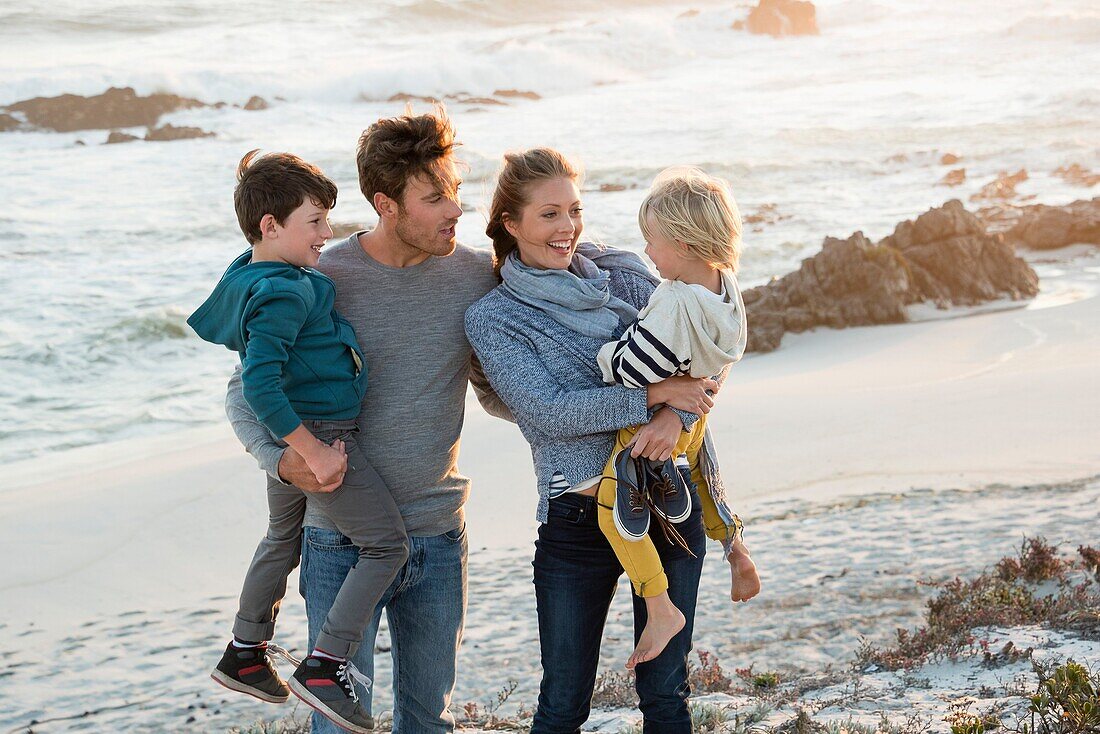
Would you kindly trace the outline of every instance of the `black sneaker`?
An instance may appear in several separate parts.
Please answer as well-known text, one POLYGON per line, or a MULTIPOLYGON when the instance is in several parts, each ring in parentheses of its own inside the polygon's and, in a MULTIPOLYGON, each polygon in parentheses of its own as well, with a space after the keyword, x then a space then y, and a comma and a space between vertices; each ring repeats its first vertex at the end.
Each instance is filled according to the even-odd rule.
POLYGON ((349 661, 341 661, 310 655, 298 666, 289 682, 290 690, 309 706, 345 730, 359 734, 367 734, 374 729, 374 720, 359 704, 354 684, 356 680, 369 688, 371 680, 361 673, 349 661))
POLYGON ((653 511, 674 524, 682 522, 691 514, 691 501, 688 486, 672 458, 663 462, 645 460, 642 469, 645 475, 645 482, 653 511))
POLYGON ((613 509, 613 516, 616 528, 624 539, 633 542, 641 541, 648 532, 650 524, 650 513, 639 471, 639 460, 630 455, 630 448, 624 448, 618 455, 614 463, 617 483, 613 509))
POLYGON ((221 659, 211 674, 211 678, 226 688, 250 695, 268 703, 283 703, 288 700, 290 692, 286 684, 279 676, 272 662, 266 645, 244 648, 238 648, 231 642, 227 647, 221 659))

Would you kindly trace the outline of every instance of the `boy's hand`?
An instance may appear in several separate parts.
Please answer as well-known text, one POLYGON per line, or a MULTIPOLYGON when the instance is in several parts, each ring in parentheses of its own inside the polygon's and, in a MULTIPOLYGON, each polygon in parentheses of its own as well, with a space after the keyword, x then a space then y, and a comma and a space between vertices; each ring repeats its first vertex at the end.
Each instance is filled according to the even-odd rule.
POLYGON ((731 600, 735 602, 744 602, 754 597, 760 592, 761 585, 756 567, 743 543, 735 543, 732 548, 727 558, 731 566, 731 600))
POLYGON ((305 459, 320 485, 325 486, 341 481, 347 466, 347 458, 342 440, 335 440, 331 446, 321 443, 314 453, 305 459))
POLYGON ((649 386, 648 397, 653 404, 662 403, 676 409, 701 416, 709 412, 713 406, 713 395, 717 393, 719 386, 715 380, 708 378, 694 378, 685 375, 671 377, 649 386))

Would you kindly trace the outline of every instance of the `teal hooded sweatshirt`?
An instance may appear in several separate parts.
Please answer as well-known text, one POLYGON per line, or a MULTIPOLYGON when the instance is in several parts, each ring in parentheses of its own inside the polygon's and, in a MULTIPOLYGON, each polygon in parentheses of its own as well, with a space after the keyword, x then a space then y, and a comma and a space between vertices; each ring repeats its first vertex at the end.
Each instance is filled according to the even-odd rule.
POLYGON ((363 359, 351 325, 334 310, 335 285, 328 277, 314 270, 277 262, 251 262, 251 248, 235 259, 205 302, 189 317, 188 323, 202 339, 238 352, 241 360, 244 397, 260 421, 279 439, 294 431, 303 420, 344 420, 357 418, 368 380, 363 359))

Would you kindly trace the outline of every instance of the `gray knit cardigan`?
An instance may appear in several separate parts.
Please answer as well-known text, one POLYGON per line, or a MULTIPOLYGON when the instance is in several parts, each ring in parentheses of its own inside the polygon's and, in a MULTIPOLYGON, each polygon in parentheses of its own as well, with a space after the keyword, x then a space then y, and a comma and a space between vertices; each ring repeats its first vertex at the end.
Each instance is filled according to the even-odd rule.
MULTIPOLYGON (((571 486, 601 474, 614 445, 617 429, 648 422, 647 390, 604 384, 596 356, 606 340, 586 337, 562 325, 542 311, 520 302, 499 286, 473 304, 465 314, 466 334, 498 396, 509 406, 532 451, 539 495, 536 517, 539 522, 547 521, 549 485, 554 472, 560 472, 571 486)), ((647 303, 655 287, 641 275, 625 270, 611 269, 609 287, 612 294, 640 309, 647 303)), ((688 430, 698 417, 678 411, 688 430)), ((620 336, 622 324, 614 336, 620 336)))

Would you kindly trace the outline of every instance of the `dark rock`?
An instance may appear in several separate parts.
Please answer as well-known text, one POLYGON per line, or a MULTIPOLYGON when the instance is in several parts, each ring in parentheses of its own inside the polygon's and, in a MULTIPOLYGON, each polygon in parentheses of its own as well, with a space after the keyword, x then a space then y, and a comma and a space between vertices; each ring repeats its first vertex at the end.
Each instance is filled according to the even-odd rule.
POLYGON ((1012 175, 1002 171, 992 182, 985 185, 981 190, 970 197, 970 201, 983 201, 1006 200, 1015 198, 1017 194, 1015 187, 1022 182, 1028 180, 1029 176, 1027 170, 1021 169, 1012 175))
POLYGON ((391 102, 416 102, 432 104, 437 104, 441 101, 436 97, 415 95, 401 92, 403 93, 397 93, 389 97, 386 101, 391 102))
POLYGON ((779 213, 777 204, 773 203, 764 203, 758 207, 755 212, 743 216, 743 224, 774 224, 783 220, 790 219, 792 215, 786 215, 779 213))
POLYGON ((461 104, 472 105, 505 106, 509 103, 490 97, 481 97, 468 95, 464 93, 453 95, 447 95, 446 100, 461 104))
POLYGON ((777 37, 791 35, 818 35, 819 31, 816 21, 816 8, 810 0, 759 0, 758 5, 751 10, 746 20, 746 27, 750 33, 765 34, 777 37))
POLYGON ((172 111, 208 106, 201 101, 165 93, 140 96, 131 88, 111 88, 102 94, 90 97, 68 94, 52 97, 40 97, 18 102, 7 107, 7 110, 22 113, 30 125, 62 132, 90 129, 106 129, 139 126, 155 126, 161 115, 172 111))
POLYGON ((244 104, 243 109, 249 111, 254 111, 265 110, 269 108, 268 102, 260 96, 253 96, 244 104))
POLYGON ((538 100, 542 98, 537 92, 512 89, 498 89, 493 92, 493 96, 505 98, 518 98, 530 100, 538 100))
POLYGON ((1003 238, 987 234, 981 222, 956 199, 913 220, 900 223, 893 234, 874 244, 859 231, 845 240, 826 238, 819 254, 804 260, 798 270, 744 293, 749 329, 748 351, 769 351, 777 348, 785 331, 798 332, 821 326, 837 328, 907 321, 907 305, 930 300, 939 305, 969 305, 1006 296, 1014 298, 1031 297, 1038 293, 1038 277, 1028 264, 1016 257, 1003 238))
POLYGON ((949 186, 958 186, 965 182, 966 178, 966 168, 959 168, 951 170, 941 179, 940 183, 949 186))
POLYGON ((112 131, 105 142, 105 144, 116 144, 129 142, 142 139, 136 136, 119 131, 112 131))
POLYGON ((952 153, 946 153, 941 156, 940 161, 941 165, 953 165, 958 163, 961 159, 959 155, 952 153))
POLYGON ((1093 186, 1100 182, 1100 174, 1095 174, 1077 163, 1074 163, 1068 166, 1062 166, 1056 169, 1052 174, 1060 178, 1068 183, 1088 187, 1093 186))
POLYGON ((1089 200, 1080 200, 1064 206, 1035 205, 1018 207, 997 207, 980 211, 987 230, 1004 232, 1004 239, 1012 246, 1041 250, 1060 248, 1071 244, 1084 243, 1100 245, 1100 197, 1089 200))
POLYGON ((179 127, 167 124, 159 128, 150 128, 145 137, 145 141, 172 141, 186 139, 213 137, 214 133, 208 132, 196 127, 179 127))
POLYGON ((333 242, 349 237, 352 234, 361 231, 370 229, 371 227, 362 223, 331 223, 330 225, 333 231, 333 235, 329 240, 333 242))
POLYGON ((8 114, 0 113, 0 132, 6 132, 17 129, 20 125, 20 121, 16 118, 8 114))
POLYGON ((898 225, 893 235, 883 239, 879 245, 897 249, 906 262, 912 276, 910 302, 931 301, 942 307, 950 305, 974 305, 1006 296, 1016 299, 1034 297, 1038 292, 1038 277, 1029 265, 1019 258, 1002 237, 987 234, 981 221, 956 199, 939 208, 930 210, 912 222, 907 221, 898 225))

